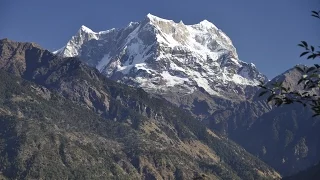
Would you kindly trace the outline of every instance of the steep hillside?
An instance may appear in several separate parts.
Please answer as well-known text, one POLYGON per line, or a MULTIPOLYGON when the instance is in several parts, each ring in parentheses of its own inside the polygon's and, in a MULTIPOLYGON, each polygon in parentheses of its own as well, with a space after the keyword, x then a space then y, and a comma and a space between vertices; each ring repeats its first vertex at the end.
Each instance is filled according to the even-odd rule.
MULTIPOLYGON (((131 22, 127 27, 105 31, 95 32, 84 26, 67 42, 66 46, 55 52, 58 55, 65 57, 78 57, 86 64, 97 69, 106 76, 116 81, 132 86, 141 88, 154 96, 162 97, 182 109, 190 112, 193 116, 212 130, 235 141, 245 147, 249 151, 271 165, 284 175, 295 173, 311 165, 320 160, 319 151, 319 140, 318 135, 313 133, 319 130, 318 119, 306 119, 312 115, 306 110, 301 111, 302 107, 294 105, 285 108, 275 109, 263 99, 256 98, 259 89, 256 85, 261 81, 267 81, 266 77, 258 71, 254 64, 241 61, 230 38, 213 24, 205 20, 193 25, 186 25, 182 22, 178 23, 149 14, 140 22, 131 22), (298 147, 308 147, 308 153, 302 156, 295 151, 298 147), (279 137, 270 136, 277 133, 279 137), (293 140, 281 140, 288 138, 293 140)), ((298 73, 290 70, 270 81, 271 82, 286 79, 288 85, 293 88, 298 88, 295 83, 299 77, 298 73)))
POLYGON ((258 116, 270 110, 271 106, 265 103, 249 103, 258 89, 256 85, 261 81, 267 81, 266 77, 258 71, 254 64, 245 62, 240 60, 230 38, 213 24, 205 20, 193 25, 185 25, 182 21, 178 23, 149 14, 140 22, 131 22, 126 28, 112 29, 105 31, 95 32, 84 26, 71 38, 65 46, 55 52, 58 56, 69 57, 78 57, 86 64, 97 69, 103 74, 116 81, 132 86, 141 88, 155 96, 162 97, 179 107, 190 112, 195 118, 203 122, 213 129, 224 135, 232 136, 239 136, 239 132, 245 131, 255 120, 258 116))
POLYGON ((87 66, 76 58, 63 58, 55 56, 48 51, 41 49, 34 44, 14 42, 6 39, 0 41, 0 66, 1 72, 0 101, 1 127, 0 131, 1 145, 0 153, 3 154, 0 165, 2 176, 9 179, 37 179, 41 178, 48 179, 129 179, 187 179, 197 178, 218 179, 272 179, 280 176, 275 171, 231 141, 212 132, 186 112, 157 97, 153 97, 142 90, 119 84, 106 78, 96 70, 87 66))
MULTIPOLYGON (((279 171, 284 175, 289 175, 303 170, 320 161, 320 117, 312 117, 313 113, 309 107, 304 107, 298 103, 275 108, 258 117, 253 125, 244 133, 242 137, 234 138, 237 142, 244 146, 248 151, 257 156, 279 171)), ((296 90, 298 91, 303 89, 302 85, 298 85, 296 84, 302 75, 299 71, 293 68, 278 76, 268 83, 270 85, 275 82, 283 81, 283 85, 286 87, 290 87, 291 90, 296 90)), ((260 92, 257 92, 255 100, 257 101, 266 98, 264 97, 257 97, 260 92)))

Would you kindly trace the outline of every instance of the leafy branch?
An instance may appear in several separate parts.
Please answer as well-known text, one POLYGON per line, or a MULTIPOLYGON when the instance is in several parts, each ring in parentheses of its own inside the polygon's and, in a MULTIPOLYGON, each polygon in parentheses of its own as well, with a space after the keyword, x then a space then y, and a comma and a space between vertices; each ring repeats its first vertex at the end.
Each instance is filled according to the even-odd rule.
MULTIPOLYGON (((320 64, 313 64, 315 65, 310 67, 300 66, 294 67, 302 74, 301 78, 297 81, 297 86, 303 85, 303 90, 300 91, 296 90, 291 90, 290 87, 284 87, 283 82, 277 82, 270 85, 262 83, 258 86, 265 90, 259 94, 259 97, 269 94, 268 99, 267 97, 267 102, 273 102, 275 106, 280 106, 284 104, 300 103, 304 106, 310 106, 314 112, 314 116, 320 115, 320 98, 319 94, 320 82, 320 64)), ((307 59, 311 59, 313 60, 320 57, 320 51, 313 46, 302 40, 301 43, 297 45, 305 49, 305 51, 300 54, 300 58, 307 55, 307 59)), ((312 11, 312 16, 320 19, 320 11, 312 11)), ((320 48, 320 46, 317 47, 320 48)))

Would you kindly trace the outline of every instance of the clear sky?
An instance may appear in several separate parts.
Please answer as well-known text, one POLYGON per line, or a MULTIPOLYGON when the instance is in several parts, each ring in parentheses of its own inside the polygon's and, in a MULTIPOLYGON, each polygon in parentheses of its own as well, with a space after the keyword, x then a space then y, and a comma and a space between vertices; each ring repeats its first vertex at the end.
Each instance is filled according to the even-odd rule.
POLYGON ((320 0, 156 0, 44 0, 0 0, 0 38, 7 38, 19 41, 29 41, 38 43, 43 47, 52 51, 64 46, 67 42, 77 31, 81 25, 85 25, 95 31, 106 30, 112 28, 118 28, 126 26, 131 21, 141 21, 149 13, 167 19, 171 19, 177 22, 181 20, 186 24, 195 24, 206 18, 227 34, 232 40, 236 48, 240 59, 247 62, 253 62, 261 72, 271 78, 300 63, 305 64, 309 63, 314 63, 298 57, 302 50, 297 45, 301 40, 305 40, 315 45, 320 45, 320 21, 310 16, 312 10, 320 10, 320 0))

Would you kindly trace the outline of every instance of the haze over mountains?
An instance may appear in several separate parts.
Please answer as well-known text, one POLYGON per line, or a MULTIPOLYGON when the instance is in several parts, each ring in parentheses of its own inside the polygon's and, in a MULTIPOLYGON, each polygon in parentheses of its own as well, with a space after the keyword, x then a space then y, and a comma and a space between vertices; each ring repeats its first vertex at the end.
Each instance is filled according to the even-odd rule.
MULTIPOLYGON (((320 118, 311 118, 312 112, 295 104, 279 108, 275 108, 257 96, 259 81, 268 82, 267 78, 253 64, 240 60, 230 38, 213 24, 206 20, 194 25, 186 25, 182 22, 178 23, 149 14, 140 22, 130 22, 127 27, 98 32, 94 32, 85 26, 81 26, 77 33, 60 49, 52 53, 32 43, 18 43, 6 39, 0 41, 0 67, 2 75, 1 121, 8 132, 0 134, 1 142, 4 148, 0 149, 2 155, 0 169, 4 178, 44 178, 97 179, 101 178, 118 179, 188 179, 192 178, 213 179, 273 179, 292 174, 316 164, 320 159, 320 118)), ((285 80, 285 84, 293 88, 300 88, 293 83, 301 74, 293 68, 275 78, 285 80)))

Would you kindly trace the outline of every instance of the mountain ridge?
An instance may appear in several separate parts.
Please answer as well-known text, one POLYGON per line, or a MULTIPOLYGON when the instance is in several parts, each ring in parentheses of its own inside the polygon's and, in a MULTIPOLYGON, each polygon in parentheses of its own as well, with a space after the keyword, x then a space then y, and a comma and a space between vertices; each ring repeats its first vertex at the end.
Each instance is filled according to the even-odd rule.
POLYGON ((149 92, 156 91, 166 93, 175 89, 183 94, 189 94, 202 87, 209 95, 215 95, 227 98, 226 92, 231 93, 229 89, 221 88, 227 83, 239 88, 233 88, 233 90, 238 89, 245 97, 243 86, 256 86, 260 80, 265 81, 267 78, 257 71, 254 64, 240 61, 230 38, 213 24, 206 20, 194 25, 184 25, 182 22, 178 23, 148 14, 143 21, 136 23, 130 23, 127 27, 123 28, 97 32, 87 31, 81 27, 77 34, 68 42, 66 46, 55 53, 65 57, 77 56, 86 60, 85 62, 90 66, 95 67, 101 72, 105 74, 112 79, 127 84, 143 88, 149 92), (109 47, 112 43, 115 47, 109 47))
POLYGON ((299 73, 290 70, 268 82, 267 78, 257 70, 254 64, 244 62, 240 60, 230 38, 226 38, 225 34, 220 30, 206 21, 193 25, 185 25, 181 22, 177 23, 173 21, 159 19, 150 15, 140 22, 136 23, 131 23, 123 29, 114 29, 104 34, 100 32, 102 39, 85 39, 92 36, 87 34, 76 34, 69 42, 71 47, 77 47, 79 51, 78 57, 85 63, 97 69, 108 78, 127 85, 141 88, 153 95, 164 98, 180 108, 189 111, 196 118, 212 130, 232 139, 243 146, 249 151, 270 164, 285 175, 290 175, 319 160, 319 155, 315 153, 318 149, 318 138, 311 138, 319 127, 316 121, 304 121, 305 118, 311 116, 308 110, 301 111, 300 106, 290 105, 286 108, 275 109, 272 104, 268 104, 264 98, 257 98, 260 89, 256 86, 260 80, 270 84, 279 78, 286 81, 289 86, 296 87, 294 79, 299 78, 299 73), (310 133, 306 131, 306 127, 311 127, 310 133), (77 39, 84 43, 77 45, 77 39), (305 152, 306 148, 310 148, 309 152, 305 152), (301 149, 301 153, 293 153, 301 149), (276 157, 272 152, 278 152, 276 157))
POLYGON ((0 90, 0 116, 1 128, 10 130, 0 132, 0 140, 1 144, 0 153, 9 155, 0 156, 0 171, 5 177, 13 179, 27 178, 62 179, 68 178, 73 179, 85 178, 96 179, 103 178, 112 179, 132 177, 134 179, 187 179, 201 177, 212 179, 269 179, 281 177, 278 173, 255 157, 233 142, 217 135, 196 120, 192 116, 162 99, 154 98, 141 89, 136 89, 113 81, 100 74, 97 70, 86 65, 76 57, 66 58, 55 56, 48 51, 32 46, 28 43, 23 43, 0 41, 0 62, 10 62, 0 64, 1 83, 0 90), (16 146, 12 146, 12 140, 17 140, 16 146), (22 68, 16 64, 23 64, 22 68))

